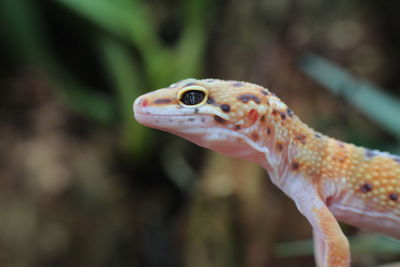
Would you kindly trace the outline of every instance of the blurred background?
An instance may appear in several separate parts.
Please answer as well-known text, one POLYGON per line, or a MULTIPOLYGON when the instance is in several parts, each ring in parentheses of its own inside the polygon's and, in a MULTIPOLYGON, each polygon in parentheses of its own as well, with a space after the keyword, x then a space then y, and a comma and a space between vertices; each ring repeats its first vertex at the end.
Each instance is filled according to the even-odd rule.
MULTIPOLYGON (((134 121, 132 110, 133 100, 139 95, 188 77, 244 80, 265 86, 282 98, 305 122, 324 133, 358 145, 399 153, 400 149, 400 38, 399 1, 326 0, 113 0, 0 0, 0 7, 0 150, 0 266, 139 266, 143 267, 164 266, 178 267, 189 266, 314 266, 310 227, 291 201, 272 185, 265 172, 255 165, 225 157, 204 150, 177 137, 141 126, 134 121)), ((351 239, 354 266, 374 266, 400 260, 400 242, 343 225, 343 229, 351 239)))

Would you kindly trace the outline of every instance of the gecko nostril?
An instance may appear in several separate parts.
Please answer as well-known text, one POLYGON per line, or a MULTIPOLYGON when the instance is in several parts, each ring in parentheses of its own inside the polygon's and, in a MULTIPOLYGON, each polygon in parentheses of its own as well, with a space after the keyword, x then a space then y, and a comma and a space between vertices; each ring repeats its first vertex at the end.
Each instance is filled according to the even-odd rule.
POLYGON ((139 103, 139 106, 140 104, 143 108, 144 107, 148 106, 148 101, 145 97, 144 99, 141 99, 139 103))

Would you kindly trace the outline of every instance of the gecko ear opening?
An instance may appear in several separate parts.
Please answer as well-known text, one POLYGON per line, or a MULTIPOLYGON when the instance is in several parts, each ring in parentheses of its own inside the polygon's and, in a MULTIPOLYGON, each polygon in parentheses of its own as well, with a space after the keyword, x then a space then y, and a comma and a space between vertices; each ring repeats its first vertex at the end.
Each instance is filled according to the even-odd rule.
POLYGON ((259 116, 259 114, 257 110, 255 109, 251 109, 248 113, 246 117, 244 118, 244 122, 242 126, 242 128, 246 128, 250 127, 255 124, 259 116))
POLYGON ((198 107, 203 105, 207 102, 208 96, 208 92, 205 87, 198 86, 192 85, 194 86, 189 86, 181 89, 177 94, 177 98, 182 106, 193 108, 198 108, 198 107))

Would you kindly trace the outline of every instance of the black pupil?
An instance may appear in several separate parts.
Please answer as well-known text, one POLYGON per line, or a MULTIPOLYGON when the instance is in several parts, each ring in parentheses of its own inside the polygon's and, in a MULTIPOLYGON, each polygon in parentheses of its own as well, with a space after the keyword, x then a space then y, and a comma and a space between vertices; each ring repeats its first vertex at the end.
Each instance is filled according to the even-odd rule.
POLYGON ((202 102, 205 96, 205 93, 201 91, 196 90, 192 90, 184 93, 181 97, 181 102, 186 105, 194 105, 198 104, 202 102))

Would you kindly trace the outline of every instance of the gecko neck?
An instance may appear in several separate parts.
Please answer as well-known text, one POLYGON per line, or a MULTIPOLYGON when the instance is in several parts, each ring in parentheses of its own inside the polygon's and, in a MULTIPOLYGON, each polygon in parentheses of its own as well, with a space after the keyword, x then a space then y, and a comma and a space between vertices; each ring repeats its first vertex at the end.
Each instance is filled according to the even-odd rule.
MULTIPOLYGON (((284 116, 280 113, 274 116, 269 116, 270 118, 265 129, 259 128, 266 133, 262 141, 262 146, 268 148, 269 154, 265 158, 264 164, 261 164, 268 172, 273 182, 283 189, 287 183, 291 182, 293 179, 306 176, 301 165, 308 165, 313 158, 318 158, 322 157, 325 150, 326 141, 327 137, 318 133, 300 120, 296 115, 284 116)), ((313 167, 318 169, 318 166, 313 167)))

